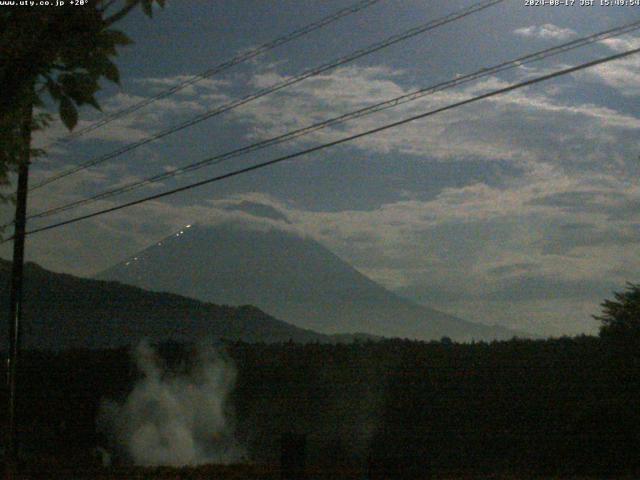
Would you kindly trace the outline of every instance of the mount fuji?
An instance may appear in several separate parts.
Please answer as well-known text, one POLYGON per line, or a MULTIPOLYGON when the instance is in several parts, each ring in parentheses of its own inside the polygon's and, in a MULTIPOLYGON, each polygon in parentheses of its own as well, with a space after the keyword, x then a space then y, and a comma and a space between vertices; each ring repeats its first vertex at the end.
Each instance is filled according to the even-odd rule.
POLYGON ((226 221, 213 226, 189 225, 97 275, 98 279, 116 281, 154 291, 174 293, 207 302, 230 305, 253 305, 273 316, 296 326, 326 334, 361 333, 379 336, 431 340, 446 336, 458 341, 508 339, 519 333, 500 327, 473 323, 399 297, 359 272, 315 240, 301 236, 287 228, 288 220, 278 211, 267 205, 243 202, 242 211, 265 221, 260 226, 238 221, 226 221))

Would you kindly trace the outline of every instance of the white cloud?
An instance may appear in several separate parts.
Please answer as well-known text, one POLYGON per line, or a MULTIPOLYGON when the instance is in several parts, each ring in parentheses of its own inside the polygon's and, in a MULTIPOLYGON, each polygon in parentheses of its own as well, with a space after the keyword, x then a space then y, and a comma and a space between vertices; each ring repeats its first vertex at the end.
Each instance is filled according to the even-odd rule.
POLYGON ((635 56, 609 63, 598 65, 589 70, 584 72, 577 77, 580 78, 605 85, 616 90, 621 94, 628 97, 634 97, 640 95, 640 58, 635 56))
MULTIPOLYGON (((616 90, 622 95, 629 97, 640 95, 640 57, 638 53, 629 57, 611 62, 601 64, 587 70, 575 74, 575 77, 583 81, 596 82, 607 86, 616 90)), ((615 53, 620 53, 640 47, 640 38, 628 35, 620 37, 607 39, 599 43, 615 53)))
MULTIPOLYGON (((441 160, 468 158, 525 162, 547 160, 550 151, 567 162, 595 161, 611 145, 633 149, 628 131, 640 129, 640 119, 630 114, 590 103, 571 102, 561 98, 556 82, 542 88, 534 87, 491 98, 471 105, 449 111, 352 142, 363 150, 379 153, 400 152, 441 160), (598 148, 589 155, 574 148, 584 146, 585 133, 598 148)), ((352 67, 338 70, 251 104, 235 113, 235 117, 251 127, 251 139, 264 139, 334 117, 341 113, 351 111, 413 91, 414 87, 402 86, 400 81, 387 73, 384 69, 352 67)), ((297 143, 314 144, 328 142, 467 99, 473 96, 508 86, 507 82, 494 76, 464 87, 441 92, 389 110, 314 132, 300 139, 297 143)))
MULTIPOLYGON (((440 114, 352 142, 362 150, 385 154, 394 151, 443 161, 462 158, 500 160, 522 163, 546 161, 550 151, 566 162, 597 162, 612 148, 633 151, 630 131, 640 129, 640 119, 630 114, 588 103, 571 103, 560 97, 555 82, 556 89, 535 87, 514 92, 440 114), (586 134, 593 148, 587 149, 584 140, 586 134)), ((416 87, 407 86, 397 74, 386 67, 362 67, 352 66, 314 77, 291 88, 260 99, 230 113, 230 117, 250 127, 248 135, 251 140, 261 140, 413 91, 416 87)), ((82 137, 88 141, 103 140, 119 142, 138 141, 157 131, 198 114, 228 98, 225 82, 204 79, 191 94, 160 99, 148 107, 82 137)), ((493 76, 464 87, 445 91, 363 118, 316 131, 293 142, 302 145, 328 142, 459 101, 509 84, 493 76)), ((121 93, 105 101, 106 111, 114 111, 134 104, 144 97, 121 93)), ((249 79, 248 84, 275 83, 285 78, 272 70, 249 79)), ((168 78, 150 78, 139 80, 139 84, 167 86, 191 77, 180 76, 168 78)), ((608 81, 622 83, 632 89, 634 76, 619 69, 608 75, 608 81)), ((140 155, 158 157, 154 145, 150 144, 140 149, 140 155)), ((62 127, 58 123, 46 133, 48 137, 62 131, 62 127)), ((42 163, 49 174, 56 162, 42 163)), ((79 129, 91 122, 81 121, 79 129)), ((605 68, 619 68, 617 63, 605 68)))
MULTIPOLYGON (((59 120, 57 114, 53 114, 54 120, 50 127, 34 135, 34 145, 38 147, 47 147, 47 151, 52 155, 65 155, 68 149, 74 149, 74 144, 99 140, 124 144, 132 143, 146 138, 168 127, 176 125, 185 120, 226 103, 230 98, 222 91, 229 83, 223 80, 216 80, 205 78, 173 95, 158 99, 146 106, 76 138, 71 144, 62 143, 53 147, 49 146, 55 140, 66 137, 69 133, 59 120)), ((105 116, 134 106, 148 98, 193 77, 186 75, 179 76, 137 79, 128 89, 137 93, 120 92, 100 101, 105 116)), ((80 119, 74 130, 76 132, 90 126, 104 118, 102 114, 90 108, 81 108, 80 119)))
POLYGON ((630 50, 640 47, 640 38, 629 35, 619 37, 611 38, 603 40, 599 43, 606 46, 610 49, 614 51, 619 53, 630 50))
POLYGON ((519 28, 513 31, 514 34, 520 36, 530 38, 536 38, 548 40, 565 40, 575 36, 576 32, 569 28, 563 28, 552 24, 548 23, 543 25, 535 26, 536 25, 519 28))

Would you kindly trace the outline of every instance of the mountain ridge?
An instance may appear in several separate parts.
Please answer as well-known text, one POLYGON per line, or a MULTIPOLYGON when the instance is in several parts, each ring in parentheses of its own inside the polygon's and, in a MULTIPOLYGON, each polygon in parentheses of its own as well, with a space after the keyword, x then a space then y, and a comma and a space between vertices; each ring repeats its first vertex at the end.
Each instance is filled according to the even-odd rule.
MULTIPOLYGON (((292 340, 300 343, 348 341, 348 337, 334 338, 288 324, 269 315, 250 305, 237 306, 217 305, 170 293, 152 292, 118 282, 81 278, 68 274, 51 272, 29 261, 25 265, 23 303, 23 341, 26 348, 58 350, 68 348, 109 348, 132 345, 145 338, 155 341, 171 340, 186 342, 196 342, 207 338, 216 341, 220 339, 272 343, 292 340)), ((7 319, 11 262, 0 259, 0 318, 7 319)), ((0 340, 6 342, 6 330, 0 328, 0 340)))

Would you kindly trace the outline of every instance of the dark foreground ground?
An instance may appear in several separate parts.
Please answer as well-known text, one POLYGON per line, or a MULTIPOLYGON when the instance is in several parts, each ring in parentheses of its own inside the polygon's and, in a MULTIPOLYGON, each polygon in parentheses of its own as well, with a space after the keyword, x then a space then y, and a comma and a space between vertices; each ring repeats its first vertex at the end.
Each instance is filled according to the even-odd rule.
MULTIPOLYGON (((21 478, 82 479, 129 479, 280 478, 279 468, 260 465, 280 465, 282 435, 289 431, 305 437, 308 478, 439 479, 494 479, 517 480, 567 478, 578 480, 609 478, 640 479, 640 342, 632 339, 611 343, 590 336, 541 341, 519 340, 459 345, 446 340, 428 343, 400 340, 339 345, 227 343, 225 355, 234 363, 238 375, 228 402, 234 425, 234 435, 246 451, 248 464, 230 467, 212 466, 189 469, 151 469, 130 467, 126 452, 119 451, 97 420, 104 399, 123 400, 140 378, 128 350, 29 352, 22 363, 19 411, 20 443, 28 472, 21 478), (114 452, 114 469, 100 470, 91 459, 97 445, 114 452)), ((192 347, 166 343, 159 348, 167 373, 191 369, 192 347)), ((3 409, 0 413, 0 427, 4 426, 3 409)))
MULTIPOLYGON (((276 466, 238 465, 226 466, 208 465, 199 467, 187 468, 158 467, 152 468, 137 467, 101 469, 44 469, 25 472, 17 476, 15 480, 63 480, 206 480, 212 479, 225 480, 282 480, 280 469, 276 466)), ((416 480, 570 480, 600 480, 605 477, 599 476, 564 476, 478 473, 451 473, 428 473, 411 477, 416 480)), ((293 477, 297 480, 328 480, 335 479, 352 480, 360 480, 372 478, 382 478, 392 480, 403 476, 390 476, 372 477, 364 472, 346 469, 326 470, 310 468, 303 477, 293 477)), ((606 477, 622 480, 637 480, 638 476, 632 475, 606 477)))

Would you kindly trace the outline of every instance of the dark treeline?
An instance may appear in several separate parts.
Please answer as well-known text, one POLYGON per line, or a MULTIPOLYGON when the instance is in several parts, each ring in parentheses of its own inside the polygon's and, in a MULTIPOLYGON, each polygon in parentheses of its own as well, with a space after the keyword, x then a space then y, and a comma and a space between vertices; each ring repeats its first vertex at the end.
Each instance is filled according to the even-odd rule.
MULTIPOLYGON (((338 466, 369 471, 372 475, 409 478, 429 472, 513 472, 523 474, 566 474, 615 475, 639 471, 640 423, 640 345, 631 339, 611 343, 591 336, 550 340, 513 340, 508 342, 457 344, 446 341, 429 343, 400 340, 337 345, 319 344, 260 344, 230 343, 225 348, 238 368, 237 384, 231 399, 238 438, 247 448, 250 461, 268 464, 278 463, 280 435, 288 431, 307 435, 307 462, 312 466, 331 468, 338 466)), ((102 399, 123 399, 138 377, 127 350, 51 352, 30 352, 24 357, 21 388, 20 419, 23 455, 60 463, 89 461, 93 447, 110 443, 95 425, 102 399)), ((158 348, 169 369, 187 368, 190 347, 166 343, 158 348)))

